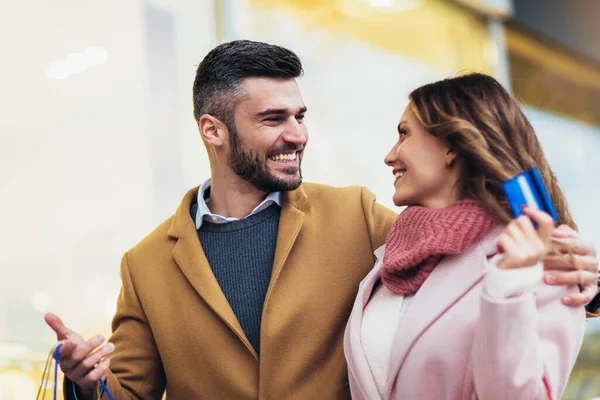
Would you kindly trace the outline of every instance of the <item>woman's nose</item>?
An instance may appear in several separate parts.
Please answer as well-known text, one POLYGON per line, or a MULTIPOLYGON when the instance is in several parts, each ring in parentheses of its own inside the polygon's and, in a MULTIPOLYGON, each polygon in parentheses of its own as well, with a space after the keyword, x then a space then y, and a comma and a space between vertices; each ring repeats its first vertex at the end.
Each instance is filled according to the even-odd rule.
POLYGON ((393 165, 396 159, 395 150, 396 150, 396 146, 394 146, 390 151, 384 158, 384 163, 389 166, 393 165))

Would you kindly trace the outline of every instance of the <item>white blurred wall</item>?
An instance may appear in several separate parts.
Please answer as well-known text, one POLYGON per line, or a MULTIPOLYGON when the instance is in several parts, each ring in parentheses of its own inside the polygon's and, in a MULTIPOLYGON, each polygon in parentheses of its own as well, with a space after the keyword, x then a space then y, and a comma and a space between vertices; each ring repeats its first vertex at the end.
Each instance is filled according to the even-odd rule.
POLYGON ((53 334, 43 325, 42 312, 47 309, 60 313, 71 326, 91 335, 96 330, 107 333, 120 281, 118 271, 121 254, 172 213, 184 192, 208 173, 206 158, 192 118, 191 90, 195 69, 204 54, 216 44, 213 0, 155 2, 138 0, 30 0, 0 3, 0 48, 3 52, 0 67, 0 199, 0 342, 21 342, 42 350, 53 342, 53 334), (56 60, 73 62, 71 67, 79 72, 60 79, 47 67, 56 60), (105 60, 87 60, 80 54, 91 47, 106 54, 105 60))

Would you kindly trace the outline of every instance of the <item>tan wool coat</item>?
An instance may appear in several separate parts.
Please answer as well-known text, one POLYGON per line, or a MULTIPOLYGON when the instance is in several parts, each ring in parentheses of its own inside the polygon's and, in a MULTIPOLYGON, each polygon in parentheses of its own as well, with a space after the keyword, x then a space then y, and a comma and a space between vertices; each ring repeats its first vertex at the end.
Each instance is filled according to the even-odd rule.
POLYGON ((344 331, 360 282, 372 268, 375 261, 374 250, 383 245, 397 214, 375 202, 375 196, 363 187, 336 188, 318 184, 305 183, 298 190, 284 193, 271 279, 263 307, 259 358, 246 337, 213 274, 200 244, 190 209, 197 196, 198 187, 186 194, 175 214, 123 256, 121 268, 122 287, 113 324, 113 335, 110 340, 115 344, 107 384, 115 399, 160 399, 165 389, 169 399, 350 399, 343 347, 344 331))

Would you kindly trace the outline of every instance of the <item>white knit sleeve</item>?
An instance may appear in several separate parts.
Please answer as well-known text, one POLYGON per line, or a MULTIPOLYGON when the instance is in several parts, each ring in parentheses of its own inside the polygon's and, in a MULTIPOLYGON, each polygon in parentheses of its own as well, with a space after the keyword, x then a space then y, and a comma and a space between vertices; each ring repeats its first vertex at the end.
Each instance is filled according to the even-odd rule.
POLYGON ((540 263, 530 267, 507 269, 501 269, 496 266, 502 256, 497 255, 489 259, 483 283, 484 290, 488 295, 498 298, 504 298, 517 296, 532 290, 542 281, 543 275, 543 265, 540 263))

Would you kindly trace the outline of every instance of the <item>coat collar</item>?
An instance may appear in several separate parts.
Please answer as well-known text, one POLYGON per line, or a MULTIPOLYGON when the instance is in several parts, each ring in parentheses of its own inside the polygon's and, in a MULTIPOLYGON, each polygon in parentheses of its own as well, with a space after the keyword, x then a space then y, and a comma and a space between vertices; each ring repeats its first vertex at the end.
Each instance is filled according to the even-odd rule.
MULTIPOLYGON (((199 188, 197 187, 186 193, 174 215, 167 235, 176 242, 171 254, 174 260, 194 289, 227 326, 233 331, 258 361, 258 355, 251 345, 220 287, 214 275, 199 241, 194 221, 190 214, 190 208, 197 196, 199 188)), ((307 198, 305 191, 302 186, 295 190, 284 193, 271 280, 265 301, 264 307, 267 307, 269 296, 294 244, 302 226, 304 215, 303 207, 307 198)))

